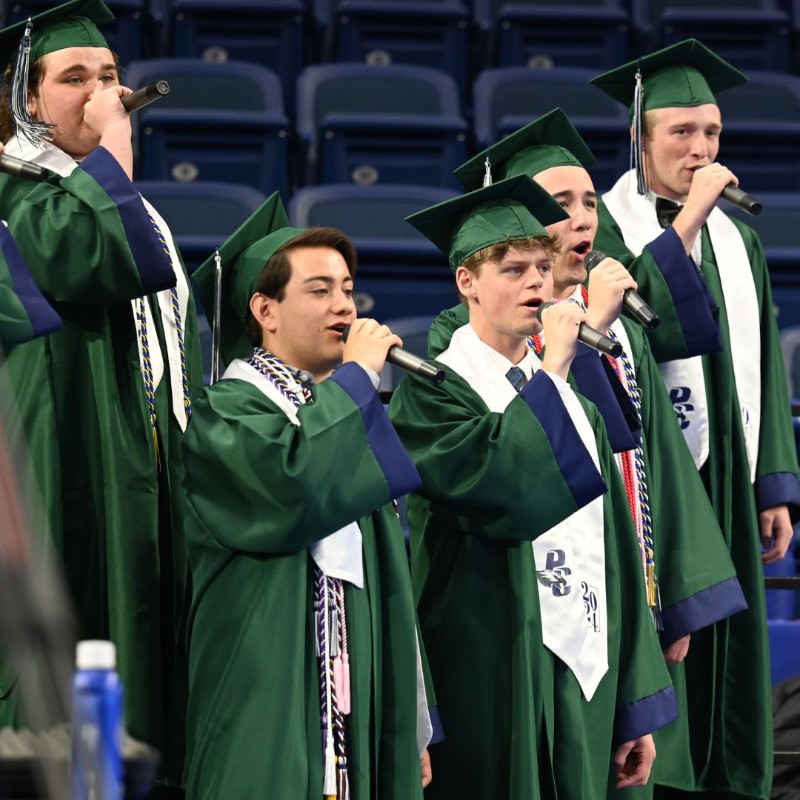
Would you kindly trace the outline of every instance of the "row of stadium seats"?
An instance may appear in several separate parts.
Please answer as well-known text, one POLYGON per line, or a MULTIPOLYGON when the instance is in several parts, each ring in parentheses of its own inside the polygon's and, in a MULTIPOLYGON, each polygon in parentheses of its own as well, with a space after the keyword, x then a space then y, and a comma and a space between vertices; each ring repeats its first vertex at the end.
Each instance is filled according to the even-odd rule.
MULTIPOLYGON (((494 66, 581 66, 598 70, 615 66, 635 55, 694 35, 742 69, 789 70, 792 64, 792 44, 800 24, 797 0, 738 0, 722 4, 717 0, 560 0, 556 3, 537 0, 243 0, 107 0, 118 19, 109 29, 109 39, 124 64, 145 57, 201 57, 212 61, 245 60, 271 67, 290 87, 304 65, 328 61, 364 61, 375 64, 402 63, 440 68, 449 72, 463 90, 479 69, 494 66)), ((2 7, 5 25, 53 5, 47 0, 7 0, 2 7)))
MULTIPOLYGON (((452 170, 474 152, 558 105, 570 116, 599 161, 591 171, 597 188, 606 189, 628 167, 629 153, 627 110, 588 83, 594 71, 580 68, 537 70, 510 67, 483 71, 474 83, 474 120, 468 124, 454 79, 440 70, 406 66, 371 67, 358 63, 317 65, 304 69, 297 81, 298 108, 294 122, 287 115, 283 88, 277 75, 266 68, 242 62, 213 63, 197 59, 155 59, 131 63, 126 79, 131 86, 141 86, 158 79, 169 80, 171 91, 166 97, 136 113, 139 178, 150 180, 224 180, 251 185, 265 192, 278 188, 283 194, 305 184, 352 182, 358 184, 412 183, 459 188, 452 170)), ((750 191, 798 191, 800 181, 800 77, 777 73, 753 72, 749 83, 719 95, 725 126, 723 139, 726 162, 750 191)))

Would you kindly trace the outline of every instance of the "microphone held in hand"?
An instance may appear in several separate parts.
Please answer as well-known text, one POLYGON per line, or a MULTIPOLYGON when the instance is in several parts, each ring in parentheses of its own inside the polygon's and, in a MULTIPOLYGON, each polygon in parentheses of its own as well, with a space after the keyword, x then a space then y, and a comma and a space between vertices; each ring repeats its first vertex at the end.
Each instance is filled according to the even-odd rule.
MULTIPOLYGON (((601 353, 615 358, 622 354, 622 345, 618 342, 603 334, 585 323, 579 323, 578 340, 601 353)), ((537 312, 537 319, 542 322, 543 311, 552 306, 557 304, 553 302, 546 302, 540 306, 537 312)))
POLYGON ((169 83, 164 80, 160 80, 132 92, 131 94, 121 97, 121 102, 124 108, 129 114, 138 109, 164 96, 169 93, 169 83))
MULTIPOLYGON (((388 349, 386 361, 400 368, 428 379, 437 384, 442 383, 445 377, 444 371, 433 364, 410 352, 395 345, 388 349)), ((342 333, 342 338, 346 343, 350 330, 350 325, 346 325, 342 333)))
POLYGON ((722 197, 747 213, 754 216, 760 214, 762 210, 762 204, 753 197, 746 193, 733 183, 731 183, 724 188, 721 194, 722 197))
MULTIPOLYGON (((626 289, 623 295, 623 304, 626 310, 641 324, 649 330, 655 329, 660 323, 660 318, 634 289, 626 289)), ((586 255, 584 262, 585 269, 589 272, 608 256, 599 251, 593 250, 586 255)))
POLYGON ((15 176, 35 181, 41 181, 46 177, 47 171, 46 169, 37 164, 27 161, 2 153, 0 156, 0 171, 8 173, 15 176))

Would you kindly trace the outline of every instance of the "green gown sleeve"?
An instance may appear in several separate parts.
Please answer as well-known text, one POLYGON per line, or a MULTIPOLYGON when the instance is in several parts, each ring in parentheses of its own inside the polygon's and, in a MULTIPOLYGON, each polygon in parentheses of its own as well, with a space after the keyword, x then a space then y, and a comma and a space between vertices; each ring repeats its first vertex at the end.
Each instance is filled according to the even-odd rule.
MULTIPOLYGON (((384 432, 389 431, 384 445, 395 467, 404 473, 398 480, 388 476, 358 405, 333 378, 315 387, 316 401, 299 409, 300 426, 296 426, 260 391, 246 382, 224 380, 207 390, 198 403, 185 442, 188 501, 210 536, 221 546, 234 551, 269 554, 297 552, 417 486, 416 474, 386 420, 384 432)), ((373 388, 374 403, 381 403, 373 388)))
POLYGON ((0 176, 0 206, 7 217, 9 227, 41 291, 54 301, 92 305, 110 305, 175 286, 175 278, 169 258, 154 229, 140 196, 117 163, 104 148, 99 148, 66 178, 51 173, 46 180, 33 186, 30 182, 6 175, 0 176))
POLYGON ((545 371, 538 371, 502 414, 489 411, 464 380, 446 366, 446 380, 437 387, 412 375, 406 377, 392 398, 390 412, 395 427, 418 470, 424 486, 418 493, 430 501, 434 514, 465 534, 497 538, 532 540, 605 491, 605 486, 559 398, 546 411, 535 403, 555 391, 545 371), (526 490, 527 475, 535 472, 540 490, 534 498, 526 490))

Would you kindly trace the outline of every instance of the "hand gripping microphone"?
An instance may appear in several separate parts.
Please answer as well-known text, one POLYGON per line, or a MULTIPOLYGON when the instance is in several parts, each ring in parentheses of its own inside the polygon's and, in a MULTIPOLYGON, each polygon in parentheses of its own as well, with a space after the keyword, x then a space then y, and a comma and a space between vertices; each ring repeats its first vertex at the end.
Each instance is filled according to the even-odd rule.
MULTIPOLYGON (((634 289, 626 289, 623 295, 623 304, 626 310, 641 324, 649 330, 655 329, 660 323, 660 318, 634 289)), ((583 261, 588 273, 607 256, 600 251, 592 250, 586 256, 583 261)))
MULTIPOLYGON (((615 358, 621 355, 622 351, 622 345, 583 322, 579 323, 578 340, 601 353, 615 358)), ((545 302, 539 308, 536 315, 538 320, 542 323, 542 316, 544 311, 551 306, 556 305, 556 302, 545 302)))
POLYGON ((159 80, 120 98, 123 106, 129 114, 134 111, 164 96, 169 93, 169 85, 167 81, 159 80))
MULTIPOLYGON (((386 360, 396 366, 430 380, 436 384, 442 383, 446 377, 444 371, 433 364, 412 353, 394 345, 387 352, 386 360)), ((348 324, 342 331, 342 339, 346 342, 351 328, 348 324)))

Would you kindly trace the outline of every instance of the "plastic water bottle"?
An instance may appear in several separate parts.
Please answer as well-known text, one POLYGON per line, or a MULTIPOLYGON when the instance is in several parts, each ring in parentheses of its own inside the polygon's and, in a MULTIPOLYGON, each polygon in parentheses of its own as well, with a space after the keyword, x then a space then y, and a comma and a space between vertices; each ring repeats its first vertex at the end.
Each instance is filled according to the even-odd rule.
POLYGON ((71 777, 71 800, 123 800, 123 775, 121 749, 123 717, 123 689, 116 671, 116 649, 112 642, 91 640, 77 643, 76 670, 72 685, 73 723, 71 777))

